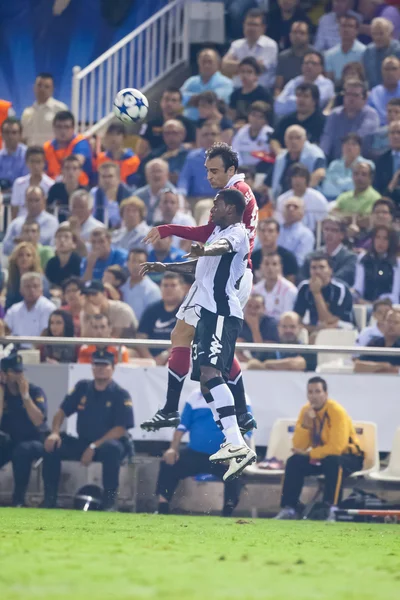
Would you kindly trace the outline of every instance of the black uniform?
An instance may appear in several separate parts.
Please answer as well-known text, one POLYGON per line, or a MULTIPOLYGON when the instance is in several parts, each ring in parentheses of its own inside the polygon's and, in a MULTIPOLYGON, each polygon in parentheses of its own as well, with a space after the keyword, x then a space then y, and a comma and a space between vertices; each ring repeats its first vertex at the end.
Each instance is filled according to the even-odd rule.
MULTIPOLYGON (((56 502, 62 460, 80 461, 82 455, 92 442, 96 442, 114 427, 120 426, 128 430, 134 426, 132 404, 129 393, 116 383, 112 381, 104 391, 97 391, 93 380, 81 380, 76 386, 72 392, 66 396, 60 407, 67 417, 77 412, 77 438, 62 434, 62 446, 51 452, 44 452, 43 474, 45 490, 45 506, 54 506, 56 502)), ((95 452, 93 460, 101 462, 103 466, 103 486, 105 494, 105 503, 112 502, 116 495, 119 481, 119 473, 121 461, 130 452, 130 444, 127 437, 123 437, 118 440, 105 441, 95 452)))
POLYGON ((48 432, 47 421, 47 403, 45 395, 42 389, 29 383, 29 396, 43 414, 44 418, 43 423, 38 427, 33 424, 29 417, 20 394, 15 395, 11 394, 7 386, 4 387, 4 406, 2 418, 0 424, 0 429, 3 434, 0 438, 0 468, 11 461, 12 463, 15 484, 13 496, 13 505, 24 504, 25 495, 29 480, 32 462, 43 456, 44 450, 43 443, 48 432))

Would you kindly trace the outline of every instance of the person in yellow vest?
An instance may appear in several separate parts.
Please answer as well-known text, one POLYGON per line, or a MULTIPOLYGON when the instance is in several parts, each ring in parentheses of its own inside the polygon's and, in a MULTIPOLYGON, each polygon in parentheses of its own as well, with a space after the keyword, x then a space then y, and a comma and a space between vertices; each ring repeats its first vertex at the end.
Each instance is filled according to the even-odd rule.
POLYGON ((0 149, 2 146, 2 141, 1 130, 3 122, 9 117, 13 117, 15 116, 15 112, 13 108, 12 107, 12 103, 9 101, 2 99, 0 99, 0 149))
POLYGON ((61 111, 55 114, 53 122, 54 139, 46 142, 43 147, 45 152, 47 167, 47 175, 53 179, 57 179, 61 174, 62 167, 64 159, 72 154, 78 157, 81 164, 82 170, 79 181, 80 185, 84 186, 88 186, 93 176, 92 153, 89 142, 82 134, 75 134, 75 119, 73 115, 70 111, 61 111))
POLYGON ((101 164, 111 161, 118 164, 120 168, 120 175, 121 181, 131 187, 137 186, 138 182, 136 174, 140 163, 139 157, 135 154, 131 148, 125 148, 124 143, 126 132, 124 124, 115 122, 110 124, 106 132, 103 142, 105 148, 105 152, 100 152, 97 157, 97 171, 101 164))
POLYGON ((312 475, 325 475, 325 483, 324 500, 328 510, 328 520, 334 521, 344 478, 352 473, 362 469, 364 455, 359 443, 352 420, 344 408, 337 402, 328 397, 327 381, 318 376, 309 379, 307 388, 308 402, 302 409, 297 421, 293 437, 293 454, 286 463, 285 473, 281 501, 281 510, 275 518, 280 519, 298 519, 298 509, 299 499, 304 483, 304 477, 312 475))

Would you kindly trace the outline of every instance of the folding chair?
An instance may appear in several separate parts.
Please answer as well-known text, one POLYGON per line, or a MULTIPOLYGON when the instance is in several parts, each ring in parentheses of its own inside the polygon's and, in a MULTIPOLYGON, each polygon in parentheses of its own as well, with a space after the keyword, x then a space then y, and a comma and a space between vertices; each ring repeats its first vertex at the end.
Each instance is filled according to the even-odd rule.
MULTIPOLYGON (((354 346, 357 338, 358 333, 356 330, 340 329, 321 329, 316 336, 315 344, 318 345, 343 346, 354 346)), ((317 353, 317 367, 316 372, 320 373, 326 370, 349 370, 353 371, 353 366, 346 365, 349 361, 348 356, 339 355, 333 352, 334 353, 317 353)))
POLYGON ((366 305, 358 304, 354 304, 353 307, 354 318, 356 323, 357 329, 360 331, 366 327, 367 325, 367 307, 366 305))
POLYGON ((368 476, 372 479, 380 481, 396 482, 400 482, 400 427, 396 430, 389 461, 389 463, 387 467, 381 471, 375 471, 370 472, 368 476))
MULTIPOLYGON (((268 444, 266 459, 277 458, 285 463, 292 453, 292 439, 296 422, 296 419, 279 419, 274 423, 268 444)), ((268 477, 285 474, 283 469, 275 470, 268 470, 260 468, 256 464, 248 467, 244 470, 246 475, 268 477)))

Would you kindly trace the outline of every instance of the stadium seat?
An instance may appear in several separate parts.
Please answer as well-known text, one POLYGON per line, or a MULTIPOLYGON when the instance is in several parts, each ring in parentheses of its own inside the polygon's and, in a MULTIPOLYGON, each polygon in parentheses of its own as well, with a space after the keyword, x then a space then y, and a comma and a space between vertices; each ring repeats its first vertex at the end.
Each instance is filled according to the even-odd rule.
POLYGON ((381 471, 375 470, 370 472, 368 476, 372 479, 380 481, 395 482, 400 482, 400 427, 396 430, 389 461, 389 463, 387 467, 381 471))
MULTIPOLYGON (((354 346, 358 335, 356 330, 338 329, 322 329, 317 334, 315 342, 316 345, 339 346, 354 346)), ((316 372, 321 373, 333 370, 336 371, 353 371, 353 366, 351 363, 351 358, 347 355, 339 355, 335 353, 318 353, 317 358, 317 367, 316 372)))
POLYGON ((366 327, 367 325, 367 305, 355 304, 353 307, 354 316, 357 328, 360 331, 366 327))
MULTIPOLYGON (((267 448, 267 452, 265 460, 275 458, 286 463, 286 460, 291 456, 292 444, 292 439, 296 421, 295 419, 280 419, 274 422, 267 448)), ((268 477, 280 475, 284 475, 284 470, 271 470, 260 468, 257 464, 247 467, 245 471, 246 475, 268 477)))

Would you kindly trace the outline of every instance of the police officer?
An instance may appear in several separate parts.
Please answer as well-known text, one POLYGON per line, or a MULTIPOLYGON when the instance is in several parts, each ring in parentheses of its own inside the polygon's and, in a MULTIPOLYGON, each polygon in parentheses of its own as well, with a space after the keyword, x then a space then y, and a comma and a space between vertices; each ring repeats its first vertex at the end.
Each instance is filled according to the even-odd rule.
POLYGON ((45 442, 43 473, 45 495, 43 504, 44 508, 54 508, 56 505, 62 460, 76 460, 87 466, 93 461, 100 461, 103 466, 104 510, 115 510, 119 481, 119 473, 121 461, 131 450, 127 430, 134 427, 132 403, 129 393, 113 381, 114 365, 114 355, 103 348, 92 354, 92 364, 94 380, 80 380, 73 391, 67 395, 54 417, 51 432, 45 442), (64 419, 77 412, 77 438, 60 432, 64 419))
POLYGON ((1 360, 0 411, 0 468, 11 460, 13 469, 14 481, 14 489, 12 502, 13 506, 23 506, 25 502, 25 495, 29 480, 32 462, 42 457, 44 450, 43 442, 49 432, 46 421, 47 415, 47 403, 45 395, 41 388, 29 383, 23 373, 23 361, 21 356, 14 352, 1 360))

